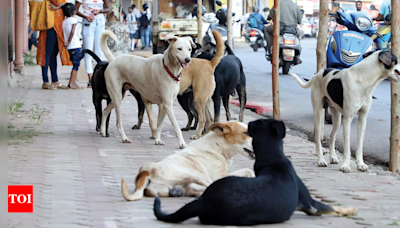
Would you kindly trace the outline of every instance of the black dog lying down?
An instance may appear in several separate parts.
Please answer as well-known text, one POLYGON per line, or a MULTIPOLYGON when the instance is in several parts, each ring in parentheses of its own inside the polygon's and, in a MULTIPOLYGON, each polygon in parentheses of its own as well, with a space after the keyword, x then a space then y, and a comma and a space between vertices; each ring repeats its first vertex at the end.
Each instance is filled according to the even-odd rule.
MULTIPOLYGON (((86 54, 90 54, 97 63, 91 81, 92 89, 93 93, 92 97, 96 112, 96 131, 100 130, 101 121, 102 117, 102 101, 103 99, 107 100, 107 104, 111 103, 111 99, 109 95, 107 90, 104 76, 104 72, 108 65, 108 61, 103 61, 94 53, 90 50, 84 48, 81 53, 82 57, 86 54)), ((137 91, 130 89, 130 93, 137 99, 139 112, 138 114, 139 120, 138 124, 133 127, 133 129, 140 129, 140 125, 143 120, 143 116, 145 107, 140 95, 137 91)), ((108 115, 106 123, 106 137, 109 137, 108 130, 110 115, 108 115)), ((125 90, 123 87, 121 93, 123 93, 125 90)))
POLYGON ((329 214, 338 216, 353 215, 357 213, 357 208, 343 208, 327 205, 312 199, 308 190, 296 173, 291 163, 286 157, 283 152, 283 139, 286 131, 283 122, 279 121, 262 119, 249 123, 248 133, 253 139, 253 149, 257 158, 254 167, 256 178, 228 177, 219 180, 210 185, 205 191, 202 196, 183 207, 173 214, 167 214, 161 211, 160 200, 157 196, 154 203, 154 213, 158 220, 167 222, 176 223, 198 216, 202 224, 217 225, 253 225, 260 224, 279 223, 289 220, 295 210, 299 210, 304 212, 309 215, 314 215, 329 214))

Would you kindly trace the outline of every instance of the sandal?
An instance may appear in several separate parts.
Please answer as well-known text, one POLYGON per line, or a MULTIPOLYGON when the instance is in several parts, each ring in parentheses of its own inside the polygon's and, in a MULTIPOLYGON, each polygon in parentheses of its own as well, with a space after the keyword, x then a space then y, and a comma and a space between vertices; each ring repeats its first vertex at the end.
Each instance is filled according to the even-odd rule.
POLYGON ((84 88, 82 87, 81 87, 75 83, 68 85, 68 90, 79 90, 84 88))
POLYGON ((58 89, 66 89, 69 87, 62 85, 64 84, 62 84, 58 82, 54 82, 53 84, 52 82, 52 86, 58 89))
POLYGON ((88 83, 87 86, 87 88, 92 88, 91 83, 88 83))
POLYGON ((48 83, 43 83, 42 88, 42 89, 47 90, 55 90, 58 88, 53 87, 53 85, 47 82, 48 83))

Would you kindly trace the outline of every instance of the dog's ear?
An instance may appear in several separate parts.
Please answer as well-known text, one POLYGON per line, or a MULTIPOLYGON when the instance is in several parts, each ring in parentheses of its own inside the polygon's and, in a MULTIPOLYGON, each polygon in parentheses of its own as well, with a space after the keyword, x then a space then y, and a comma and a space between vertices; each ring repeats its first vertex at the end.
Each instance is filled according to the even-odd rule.
POLYGON ((371 51, 369 52, 368 52, 363 55, 363 59, 367 58, 368 57, 376 51, 371 51))
POLYGON ((272 123, 272 127, 275 134, 276 132, 276 135, 280 138, 284 138, 286 134, 286 129, 284 124, 283 121, 275 121, 272 123))
POLYGON ((390 51, 381 51, 379 54, 379 59, 384 65, 386 69, 391 69, 393 65, 391 64, 397 64, 397 57, 393 55, 390 51))
POLYGON ((209 131, 213 131, 219 135, 222 136, 230 132, 230 128, 225 124, 221 123, 214 123, 214 124, 210 126, 209 131))
POLYGON ((175 36, 170 34, 167 34, 165 38, 167 41, 167 42, 171 44, 172 43, 176 41, 177 41, 178 37, 175 36))
POLYGON ((189 40, 190 44, 191 44, 192 48, 196 48, 196 45, 193 40, 192 37, 188 36, 182 38, 187 38, 185 39, 189 40))

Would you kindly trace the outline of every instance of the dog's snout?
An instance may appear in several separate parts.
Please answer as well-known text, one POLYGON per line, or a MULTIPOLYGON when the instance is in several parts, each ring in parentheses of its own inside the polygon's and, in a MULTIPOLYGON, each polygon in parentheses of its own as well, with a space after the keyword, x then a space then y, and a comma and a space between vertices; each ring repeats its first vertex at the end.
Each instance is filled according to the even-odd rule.
POLYGON ((190 58, 186 58, 185 61, 187 63, 188 63, 192 60, 190 58))

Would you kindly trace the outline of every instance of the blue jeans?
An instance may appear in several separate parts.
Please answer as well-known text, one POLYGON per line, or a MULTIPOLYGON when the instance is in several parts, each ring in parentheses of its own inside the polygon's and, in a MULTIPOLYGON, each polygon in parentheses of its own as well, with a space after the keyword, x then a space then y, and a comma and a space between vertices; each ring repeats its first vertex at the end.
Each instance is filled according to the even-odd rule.
POLYGON ((75 48, 77 49, 69 49, 68 51, 70 55, 70 59, 73 64, 73 70, 78 71, 80 66, 81 58, 81 50, 83 49, 79 48, 75 48))
POLYGON ((57 35, 55 30, 52 28, 48 30, 47 29, 46 45, 45 62, 45 66, 42 66, 42 72, 43 82, 47 83, 48 81, 49 83, 48 74, 48 68, 50 67, 52 82, 58 82, 57 69, 57 58, 56 58, 59 52, 57 35))
POLYGON ((149 47, 150 37, 150 26, 146 28, 140 28, 141 32, 141 37, 142 45, 144 45, 146 49, 149 47))
MULTIPOLYGON (((102 34, 105 30, 105 26, 106 20, 104 16, 103 14, 103 16, 96 18, 92 21, 94 22, 89 22, 85 19, 83 19, 82 24, 83 49, 88 49, 93 51, 94 49, 94 53, 102 60, 106 60, 106 59, 101 49, 100 44, 100 38, 102 34)), ((88 54, 84 55, 85 60, 86 72, 88 74, 93 74, 92 57, 88 54)))

